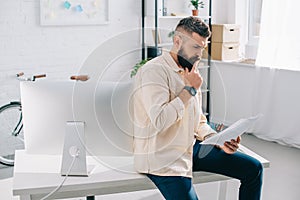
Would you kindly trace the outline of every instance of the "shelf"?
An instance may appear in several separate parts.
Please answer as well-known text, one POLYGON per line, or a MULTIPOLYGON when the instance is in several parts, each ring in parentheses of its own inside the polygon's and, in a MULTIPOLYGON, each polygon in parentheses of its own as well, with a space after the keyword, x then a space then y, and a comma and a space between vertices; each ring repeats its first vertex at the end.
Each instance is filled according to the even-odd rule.
MULTIPOLYGON (((180 19, 191 16, 192 15, 179 15, 177 16, 160 16, 157 18, 162 19, 180 19)), ((203 19, 209 19, 212 17, 210 16, 195 16, 200 18, 203 19)))
POLYGON ((172 46, 173 44, 173 42, 168 42, 170 43, 163 43, 157 45, 160 47, 172 46))
POLYGON ((211 66, 208 65, 200 65, 202 66, 198 66, 198 70, 207 69, 211 66))

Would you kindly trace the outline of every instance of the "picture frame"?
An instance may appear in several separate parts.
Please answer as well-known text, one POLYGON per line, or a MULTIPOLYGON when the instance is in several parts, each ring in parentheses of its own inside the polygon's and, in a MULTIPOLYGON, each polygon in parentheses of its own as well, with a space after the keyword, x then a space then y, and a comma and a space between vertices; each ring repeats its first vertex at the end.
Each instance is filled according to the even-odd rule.
POLYGON ((101 25, 109 23, 109 0, 63 0, 65 1, 59 0, 40 0, 40 26, 57 26, 80 25, 101 25))

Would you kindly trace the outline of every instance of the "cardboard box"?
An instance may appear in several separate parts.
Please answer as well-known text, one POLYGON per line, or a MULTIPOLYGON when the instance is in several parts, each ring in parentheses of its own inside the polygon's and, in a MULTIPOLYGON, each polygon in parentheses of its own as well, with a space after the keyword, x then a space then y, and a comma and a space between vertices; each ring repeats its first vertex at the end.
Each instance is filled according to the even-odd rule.
POLYGON ((230 61, 238 60, 239 58, 239 44, 238 42, 234 43, 227 43, 213 42, 212 44, 211 59, 215 60, 230 61))
POLYGON ((240 26, 236 24, 213 24, 212 27, 212 42, 239 42, 240 34, 240 26))
POLYGON ((202 55, 203 60, 204 59, 207 59, 208 57, 208 46, 203 50, 202 55))

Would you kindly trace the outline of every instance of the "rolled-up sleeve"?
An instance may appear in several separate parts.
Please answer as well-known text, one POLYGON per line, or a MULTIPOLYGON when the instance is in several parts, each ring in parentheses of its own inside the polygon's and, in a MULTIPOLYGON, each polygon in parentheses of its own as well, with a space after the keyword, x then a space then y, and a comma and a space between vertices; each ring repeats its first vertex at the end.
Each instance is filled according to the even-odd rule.
POLYGON ((216 131, 210 127, 207 123, 207 120, 204 114, 201 114, 200 117, 200 121, 198 125, 198 127, 196 131, 196 138, 201 141, 203 141, 205 136, 206 136, 212 133, 216 133, 216 131))

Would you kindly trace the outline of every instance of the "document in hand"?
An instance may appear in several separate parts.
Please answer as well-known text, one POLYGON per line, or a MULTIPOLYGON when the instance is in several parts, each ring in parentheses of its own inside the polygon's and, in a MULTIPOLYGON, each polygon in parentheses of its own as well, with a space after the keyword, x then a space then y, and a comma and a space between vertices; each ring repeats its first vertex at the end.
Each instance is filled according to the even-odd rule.
POLYGON ((240 135, 241 135, 245 132, 251 127, 252 127, 257 120, 262 116, 260 115, 258 115, 256 116, 244 119, 241 119, 236 122, 224 130, 213 136, 203 141, 201 144, 205 144, 220 145, 220 146, 224 145, 225 140, 226 141, 230 141, 231 139, 235 139, 240 135))

